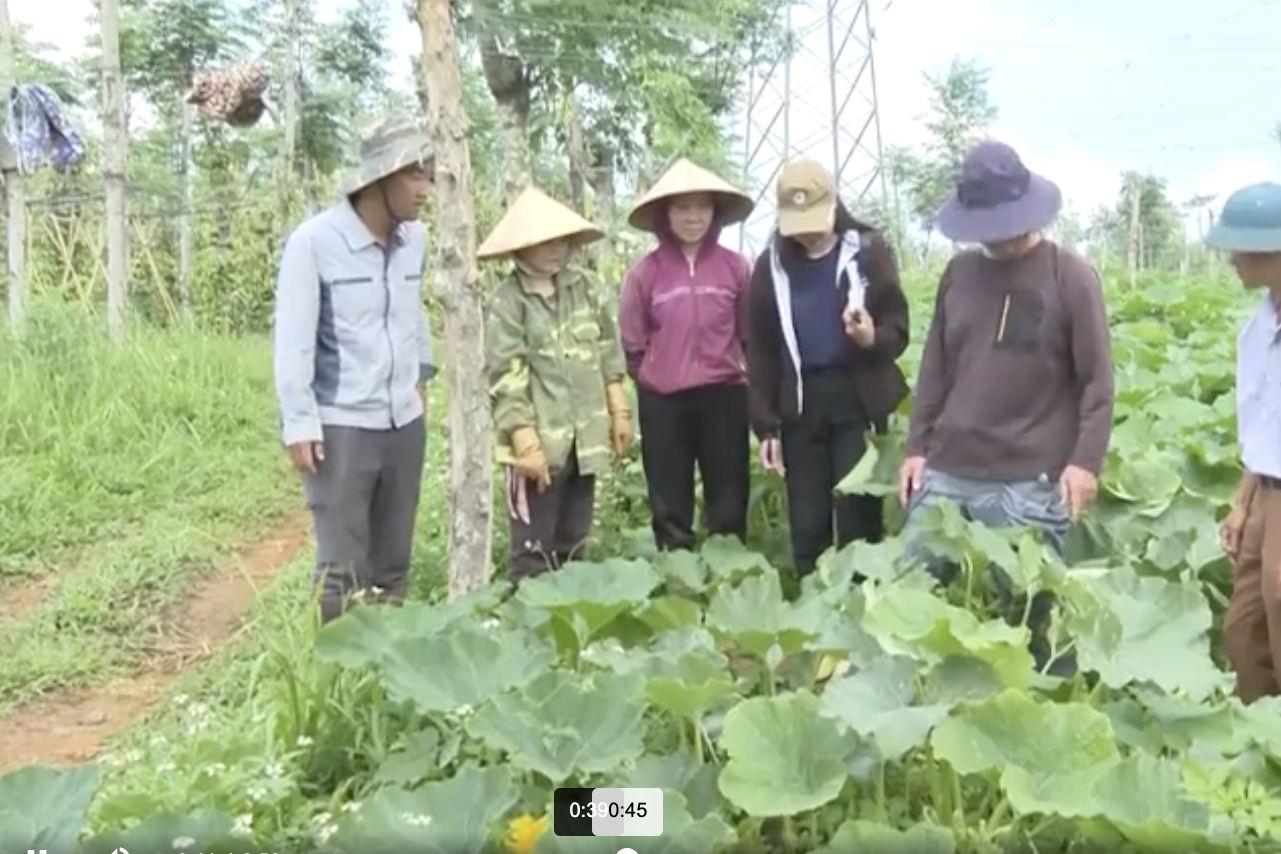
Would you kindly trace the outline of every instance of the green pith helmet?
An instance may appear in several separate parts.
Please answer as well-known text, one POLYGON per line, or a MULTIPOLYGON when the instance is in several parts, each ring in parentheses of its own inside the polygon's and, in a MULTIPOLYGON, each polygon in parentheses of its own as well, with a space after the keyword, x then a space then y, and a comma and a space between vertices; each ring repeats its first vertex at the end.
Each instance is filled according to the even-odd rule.
POLYGON ((411 165, 430 162, 432 155, 430 139, 417 124, 404 116, 392 116, 377 122, 361 135, 358 162, 343 178, 339 187, 339 194, 344 197, 363 189, 411 165))
POLYGON ((1205 243, 1212 248, 1227 251, 1246 253, 1281 253, 1281 184, 1273 182, 1261 182, 1238 189, 1228 197, 1215 223, 1206 236, 1205 243))

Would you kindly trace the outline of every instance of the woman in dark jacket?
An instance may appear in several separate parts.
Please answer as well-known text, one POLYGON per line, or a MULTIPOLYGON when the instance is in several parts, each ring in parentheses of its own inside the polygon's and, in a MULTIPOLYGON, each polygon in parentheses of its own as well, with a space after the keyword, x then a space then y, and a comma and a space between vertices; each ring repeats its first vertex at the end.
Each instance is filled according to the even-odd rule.
POLYGON ((840 202, 831 172, 815 161, 803 157, 784 165, 777 183, 778 230, 755 263, 749 288, 748 372, 752 395, 754 432, 760 440, 763 466, 785 477, 794 564, 799 575, 812 573, 821 554, 835 543, 838 548, 854 540, 880 541, 884 533, 883 502, 873 496, 834 496, 833 488, 865 454, 865 434, 871 429, 884 433, 888 417, 909 392, 897 362, 909 342, 909 314, 894 258, 882 236, 870 226, 855 219, 840 202))

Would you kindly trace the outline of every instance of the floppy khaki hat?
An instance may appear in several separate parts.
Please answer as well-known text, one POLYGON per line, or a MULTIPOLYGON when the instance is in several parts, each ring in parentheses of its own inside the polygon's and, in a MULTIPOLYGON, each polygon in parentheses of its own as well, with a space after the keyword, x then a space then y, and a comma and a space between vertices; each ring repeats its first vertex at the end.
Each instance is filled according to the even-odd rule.
POLYGON ((681 158, 674 163, 634 205, 627 220, 631 226, 640 230, 651 232, 655 230, 654 216, 660 206, 659 202, 682 195, 694 193, 706 193, 714 196, 719 221, 723 226, 738 223, 748 218, 754 206, 754 201, 750 196, 714 174, 685 158, 681 158))
POLYGON ((839 200, 834 179, 831 172, 816 160, 805 156, 787 162, 782 168, 776 183, 778 228, 780 234, 786 238, 800 234, 829 232, 834 226, 836 208, 839 200))
POLYGON ((492 259, 510 255, 523 249, 558 239, 569 239, 580 245, 590 243, 603 238, 604 232, 571 209, 531 186, 521 193, 483 242, 477 252, 477 259, 492 259))
POLYGON ((1216 221, 1205 237, 1205 243, 1212 248, 1226 251, 1244 253, 1281 253, 1281 184, 1273 182, 1261 182, 1237 189, 1226 200, 1216 221))
POLYGON ((417 124, 404 116, 391 116, 372 125, 360 136, 359 161, 343 178, 339 187, 339 195, 344 197, 363 189, 411 165, 429 163, 432 158, 430 138, 417 124))

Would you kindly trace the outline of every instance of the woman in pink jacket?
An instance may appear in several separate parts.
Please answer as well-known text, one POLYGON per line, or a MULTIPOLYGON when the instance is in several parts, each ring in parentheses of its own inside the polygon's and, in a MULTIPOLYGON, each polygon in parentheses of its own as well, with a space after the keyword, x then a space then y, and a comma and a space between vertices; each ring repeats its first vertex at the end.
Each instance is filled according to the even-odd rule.
POLYGON ((722 227, 745 220, 754 206, 751 198, 715 175, 684 159, 676 162, 634 206, 628 220, 633 227, 656 234, 659 245, 627 271, 622 290, 619 324, 628 370, 637 385, 642 453, 655 541, 662 550, 694 547, 695 467, 703 481, 703 521, 709 534, 734 535, 745 542, 750 479, 749 409, 745 366, 746 292, 751 270, 747 258, 717 243, 722 227))

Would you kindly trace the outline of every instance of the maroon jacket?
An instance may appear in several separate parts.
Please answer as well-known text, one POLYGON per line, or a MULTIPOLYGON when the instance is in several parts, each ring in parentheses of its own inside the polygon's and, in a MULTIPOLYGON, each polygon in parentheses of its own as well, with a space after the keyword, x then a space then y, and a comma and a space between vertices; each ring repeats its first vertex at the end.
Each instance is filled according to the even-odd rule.
POLYGON ((722 226, 715 221, 705 237, 693 263, 688 262, 677 240, 669 231, 665 211, 657 211, 654 217, 659 245, 627 271, 624 279, 619 312, 620 335, 629 373, 640 386, 663 395, 700 387, 745 382, 744 346, 745 328, 745 298, 750 271, 745 257, 717 243, 722 226))

